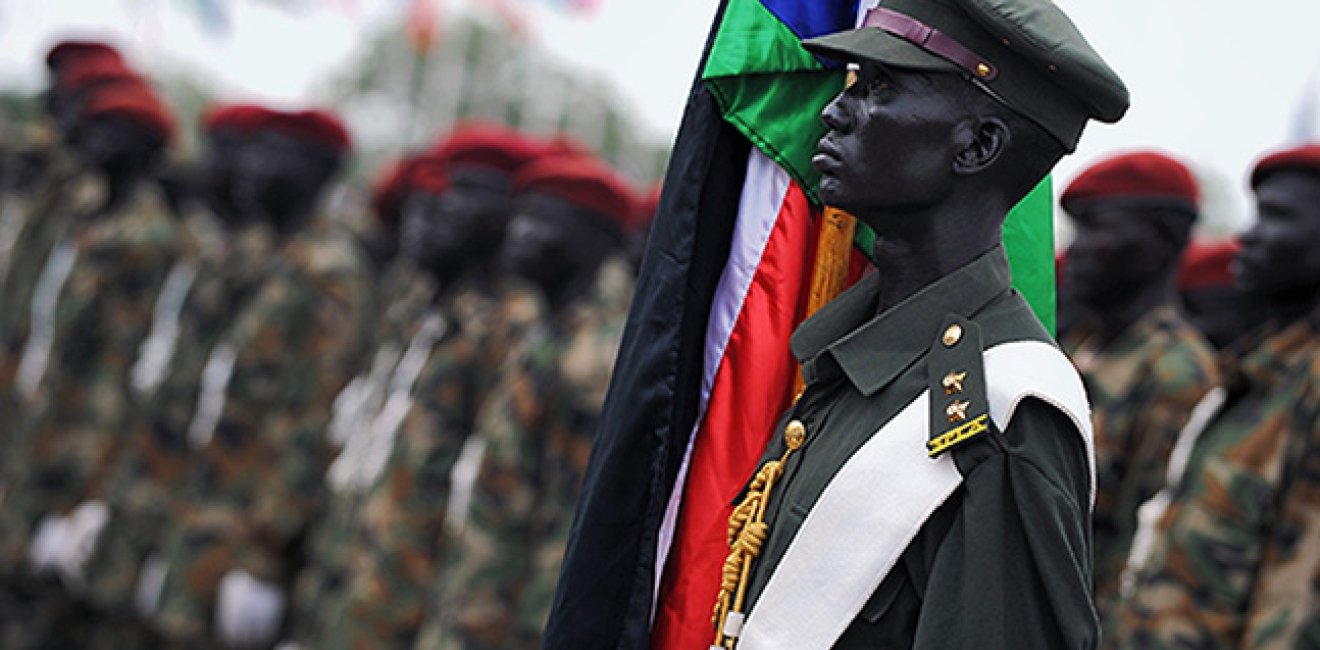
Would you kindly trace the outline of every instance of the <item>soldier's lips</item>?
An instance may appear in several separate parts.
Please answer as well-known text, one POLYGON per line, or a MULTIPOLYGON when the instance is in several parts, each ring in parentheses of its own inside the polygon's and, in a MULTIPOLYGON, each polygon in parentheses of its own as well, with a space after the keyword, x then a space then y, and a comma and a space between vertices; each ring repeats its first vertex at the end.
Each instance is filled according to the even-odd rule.
POLYGON ((839 169, 842 167, 842 159, 836 146, 831 139, 828 133, 818 141, 816 152, 811 159, 812 165, 816 170, 822 173, 830 173, 839 169))

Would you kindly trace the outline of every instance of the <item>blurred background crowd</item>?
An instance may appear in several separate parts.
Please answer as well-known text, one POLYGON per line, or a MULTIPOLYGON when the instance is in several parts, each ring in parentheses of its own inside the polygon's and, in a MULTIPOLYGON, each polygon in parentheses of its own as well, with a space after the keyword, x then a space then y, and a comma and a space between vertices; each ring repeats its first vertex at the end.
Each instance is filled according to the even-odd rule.
MULTIPOLYGON (((42 88, 0 92, 0 646, 4 648, 532 648, 539 642, 668 156, 667 141, 601 76, 551 56, 526 34, 537 29, 517 3, 491 1, 483 16, 436 14, 444 5, 417 1, 375 34, 317 95, 319 104, 224 98, 199 78, 150 74, 160 66, 113 38, 77 36, 42 45, 42 88)), ((1320 148, 1299 144, 1230 171, 1151 149, 1087 159, 1059 172, 1060 225, 1058 338, 1086 379, 1095 410, 1098 484, 1094 531, 1096 602, 1111 648, 1147 648, 1185 612, 1223 611, 1223 638, 1264 640, 1209 647, 1263 647, 1282 630, 1317 625, 1307 597, 1320 555, 1312 524, 1317 397, 1311 386, 1320 257, 1305 245, 1320 238, 1320 148), (1236 194, 1243 175, 1259 203, 1236 194)), ((231 30, 230 2, 196 2, 204 30, 231 30)), ((1297 104, 1289 135, 1300 142, 1315 137, 1313 101, 1297 104)), ((675 53, 686 85, 708 20, 694 18, 695 42, 675 53)), ((597 5, 579 0, 555 10, 591 13, 597 5)), ((1250 144, 1258 159, 1272 142, 1250 144)))
POLYGON ((658 188, 636 184, 603 159, 596 146, 613 142, 606 116, 594 117, 595 146, 561 129, 538 134, 457 116, 429 142, 377 169, 364 202, 329 192, 350 165, 354 140, 337 114, 321 109, 283 110, 251 103, 209 105, 194 123, 181 118, 137 67, 109 42, 66 39, 46 52, 50 80, 35 112, 4 145, 0 280, 3 284, 2 417, 3 646, 7 648, 266 647, 278 642, 314 647, 410 647, 419 635, 428 647, 455 644, 533 645, 548 606, 594 424, 607 385, 658 188), (195 157, 175 159, 166 152, 185 131, 197 140, 195 157), (441 604, 468 629, 458 636, 433 615, 441 604), (444 556, 465 557, 442 571, 444 556))

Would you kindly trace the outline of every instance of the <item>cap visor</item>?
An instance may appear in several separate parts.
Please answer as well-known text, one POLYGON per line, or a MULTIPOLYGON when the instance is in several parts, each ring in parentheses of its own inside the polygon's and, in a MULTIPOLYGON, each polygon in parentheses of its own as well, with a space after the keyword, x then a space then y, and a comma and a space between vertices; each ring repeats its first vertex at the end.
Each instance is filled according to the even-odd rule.
POLYGON ((961 67, 937 55, 931 53, 906 40, 892 35, 881 29, 873 27, 844 31, 802 41, 802 46, 811 53, 846 62, 872 61, 893 67, 929 71, 962 72, 961 67))

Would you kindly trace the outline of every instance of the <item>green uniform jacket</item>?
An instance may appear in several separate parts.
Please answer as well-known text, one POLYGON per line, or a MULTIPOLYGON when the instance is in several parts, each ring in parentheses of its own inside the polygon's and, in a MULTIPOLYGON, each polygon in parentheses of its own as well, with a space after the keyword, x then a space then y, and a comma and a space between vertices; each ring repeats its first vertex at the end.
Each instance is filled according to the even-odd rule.
MULTIPOLYGON (((808 626, 818 647, 938 650, 1082 650, 1096 647, 1099 632, 1091 599, 1089 519, 1093 480, 1084 401, 1079 380, 1058 352, 1037 342, 1066 371, 1061 377, 1081 404, 1068 412, 1045 402, 1071 403, 1044 395, 1017 403, 1003 432, 995 425, 949 451, 962 481, 924 522, 885 576, 868 576, 876 586, 858 612, 840 612, 837 619, 808 626)), ((1010 275, 1003 247, 998 247, 877 316, 878 275, 867 277, 804 323, 793 336, 792 351, 803 364, 808 387, 780 424, 798 419, 806 428, 806 443, 789 458, 767 506, 768 535, 750 574, 748 622, 739 648, 780 647, 754 640, 759 607, 772 608, 769 585, 789 550, 811 553, 813 548, 789 549, 795 538, 817 524, 838 532, 853 525, 848 520, 815 523, 812 513, 845 463, 885 424, 929 393, 932 437, 944 432, 945 404, 969 403, 968 422, 985 410, 986 394, 996 393, 980 373, 981 349, 1016 341, 1051 341, 1020 295, 1009 288, 1010 275), (966 371, 965 385, 945 393, 939 382, 951 371, 966 371)), ((858 571, 842 557, 833 559, 832 570, 811 575, 774 593, 812 601, 826 596, 858 571)), ((899 511, 893 495, 876 492, 849 506, 899 511)), ((776 435, 767 449, 766 459, 782 457, 786 444, 776 435)), ((774 624, 781 630, 793 626, 792 614, 774 624)))

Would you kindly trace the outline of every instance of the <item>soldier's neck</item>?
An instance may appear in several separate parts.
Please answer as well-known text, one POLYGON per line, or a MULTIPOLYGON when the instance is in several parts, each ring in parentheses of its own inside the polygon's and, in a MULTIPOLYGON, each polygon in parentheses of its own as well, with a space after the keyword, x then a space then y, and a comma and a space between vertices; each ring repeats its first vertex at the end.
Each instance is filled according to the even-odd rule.
POLYGON ((1289 325, 1306 317, 1320 309, 1320 287, 1312 287, 1300 288, 1272 295, 1266 298, 1266 306, 1273 321, 1283 326, 1289 325))
POLYGON ((882 312, 898 304, 918 291, 973 261, 1002 242, 1002 220, 1008 208, 998 209, 992 200, 980 200, 981 205, 952 197, 936 206, 914 213, 871 215, 861 220, 876 229, 877 238, 874 250, 874 264, 882 279, 878 295, 878 312, 882 312))
POLYGON ((1124 294, 1124 298, 1115 304, 1100 306, 1096 309, 1101 330, 1099 334, 1102 344, 1109 344, 1127 331, 1139 320, 1157 308, 1178 303, 1174 283, 1174 277, 1170 276, 1144 286, 1133 292, 1124 294))
POLYGON ((105 183, 106 191, 104 203, 94 212, 94 216, 98 218, 112 213, 131 200, 133 196, 146 179, 146 172, 142 169, 133 169, 119 168, 103 170, 102 177, 105 183))

